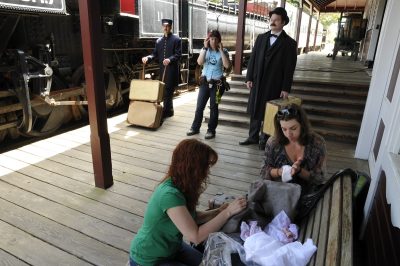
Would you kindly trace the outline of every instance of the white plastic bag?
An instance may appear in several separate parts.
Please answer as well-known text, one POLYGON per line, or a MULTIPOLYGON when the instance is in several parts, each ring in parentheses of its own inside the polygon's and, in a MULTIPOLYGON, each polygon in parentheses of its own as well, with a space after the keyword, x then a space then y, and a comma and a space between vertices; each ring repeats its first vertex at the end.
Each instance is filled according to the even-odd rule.
POLYGON ((311 239, 307 240, 304 245, 297 241, 288 244, 284 244, 263 232, 259 232, 247 238, 244 244, 244 248, 246 255, 246 265, 250 264, 254 264, 265 266, 301 266, 307 264, 317 248, 313 243, 311 239))
POLYGON ((245 262, 245 252, 243 246, 236 241, 225 234, 221 232, 217 232, 209 235, 204 252, 202 261, 201 265, 210 266, 232 266, 231 259, 231 253, 238 253, 242 262, 245 262))

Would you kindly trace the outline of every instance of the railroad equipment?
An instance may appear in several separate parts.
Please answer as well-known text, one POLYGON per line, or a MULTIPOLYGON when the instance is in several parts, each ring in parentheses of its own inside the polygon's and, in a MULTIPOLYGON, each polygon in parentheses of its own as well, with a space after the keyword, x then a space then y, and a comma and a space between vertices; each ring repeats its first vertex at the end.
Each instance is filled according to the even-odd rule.
MULTIPOLYGON (((0 143, 9 138, 14 139, 22 135, 32 137, 40 137, 54 132, 67 121, 83 119, 86 115, 85 79, 84 77, 78 0, 0 0, 0 31, 2 38, 0 46, 0 143)), ((182 37, 181 82, 180 86, 185 86, 200 75, 196 62, 204 38, 210 29, 220 29, 225 47, 233 51, 235 46, 238 11, 235 7, 212 3, 202 0, 100 0, 101 6, 102 46, 107 109, 127 108, 129 87, 129 81, 142 75, 141 58, 152 51, 156 38, 162 36, 161 18, 172 18, 174 22, 174 33, 182 37)), ((259 33, 268 31, 268 18, 257 13, 247 13, 245 49, 249 52, 255 39, 259 33)), ((146 68, 147 77, 157 78, 159 68, 155 64, 146 68)))

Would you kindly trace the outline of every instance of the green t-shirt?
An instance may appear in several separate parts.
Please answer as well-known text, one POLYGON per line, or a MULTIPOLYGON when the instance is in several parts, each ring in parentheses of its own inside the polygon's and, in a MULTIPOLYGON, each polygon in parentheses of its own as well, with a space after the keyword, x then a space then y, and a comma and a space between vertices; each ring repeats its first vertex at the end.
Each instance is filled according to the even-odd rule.
POLYGON ((159 185, 151 196, 145 213, 143 225, 139 230, 137 234, 131 243, 130 254, 131 258, 137 263, 141 265, 153 265, 162 260, 172 258, 180 249, 182 241, 182 235, 175 225, 169 217, 166 212, 170 208, 181 206, 186 206, 186 201, 184 196, 180 190, 175 187, 171 179, 168 179, 159 185))

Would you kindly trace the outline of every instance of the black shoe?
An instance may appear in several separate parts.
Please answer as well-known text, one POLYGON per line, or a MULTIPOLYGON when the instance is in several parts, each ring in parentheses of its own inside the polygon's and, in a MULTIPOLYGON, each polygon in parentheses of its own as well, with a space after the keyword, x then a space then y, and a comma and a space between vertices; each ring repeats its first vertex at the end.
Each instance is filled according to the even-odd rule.
POLYGON ((174 111, 167 111, 169 112, 164 112, 162 116, 162 118, 166 118, 174 116, 174 111))
POLYGON ((199 134, 199 130, 195 130, 191 128, 190 128, 188 132, 186 134, 187 136, 191 136, 197 134, 199 134))
POLYGON ((245 145, 258 144, 258 140, 256 141, 257 140, 247 139, 238 143, 240 144, 238 145, 245 145))
POLYGON ((215 138, 215 133, 211 132, 212 131, 207 131, 206 136, 205 134, 205 139, 211 139, 215 138))

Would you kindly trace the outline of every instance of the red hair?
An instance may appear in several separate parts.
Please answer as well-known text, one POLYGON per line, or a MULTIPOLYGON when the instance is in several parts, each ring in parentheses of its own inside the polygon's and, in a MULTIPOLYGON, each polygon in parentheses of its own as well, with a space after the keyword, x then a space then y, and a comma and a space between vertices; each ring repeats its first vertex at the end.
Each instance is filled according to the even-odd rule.
POLYGON ((162 182, 171 177, 174 184, 184 195, 186 199, 189 211, 194 211, 201 194, 206 188, 210 166, 214 165, 218 159, 218 153, 209 146, 196 139, 185 139, 178 144, 174 150, 167 175, 162 180, 162 182))

